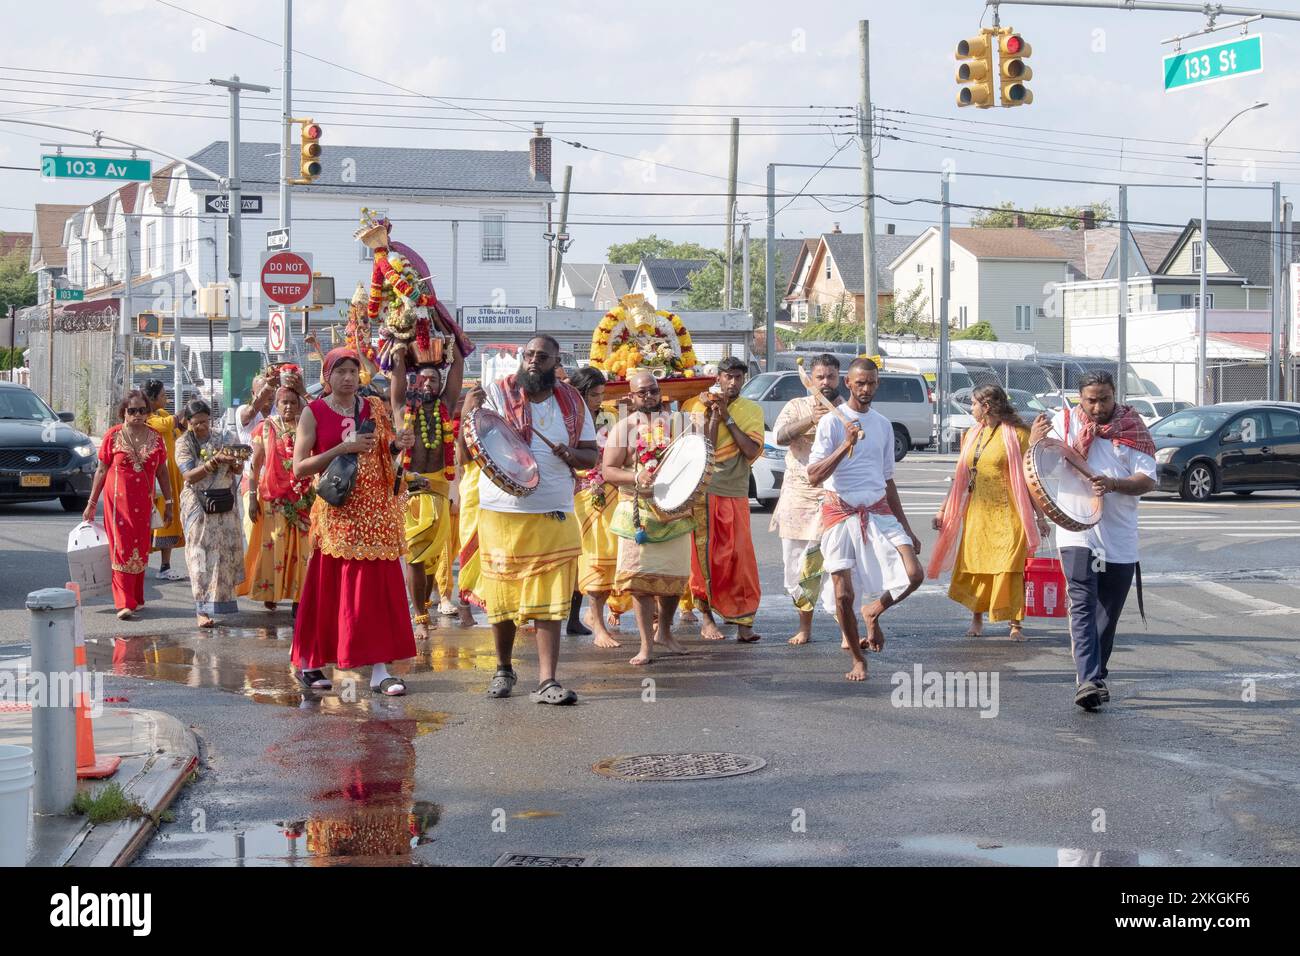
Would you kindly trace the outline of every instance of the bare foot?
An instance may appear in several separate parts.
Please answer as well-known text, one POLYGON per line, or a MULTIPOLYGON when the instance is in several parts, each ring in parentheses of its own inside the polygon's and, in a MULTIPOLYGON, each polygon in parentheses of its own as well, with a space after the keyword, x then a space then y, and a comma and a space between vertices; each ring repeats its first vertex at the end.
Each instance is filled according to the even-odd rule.
POLYGON ((607 649, 617 648, 621 646, 620 642, 616 641, 600 623, 596 622, 592 628, 594 635, 594 646, 607 649))
POLYGON ((737 641, 743 643, 755 643, 761 640, 761 636, 753 632, 751 627, 740 625, 737 631, 737 641))
MULTIPOLYGON (((860 649, 866 650, 869 646, 868 640, 865 638, 860 638, 859 643, 860 649)), ((849 650, 849 645, 846 639, 842 637, 840 648, 843 650, 849 650)))
POLYGON ((203 628, 214 628, 216 623, 212 618, 202 614, 198 614, 196 617, 198 627, 203 628))
POLYGON ((640 652, 629 660, 630 664, 638 666, 647 665, 653 663, 653 658, 649 652, 640 652))
POLYGON ((716 641, 723 640, 724 636, 715 622, 706 619, 701 626, 701 639, 708 641, 716 641))
POLYGON ((413 628, 414 636, 417 641, 429 639, 428 622, 419 622, 413 624, 413 628))
POLYGON ((699 620, 695 613, 691 610, 683 611, 680 617, 680 623, 687 624, 696 624, 699 620))
POLYGON ((885 635, 878 621, 878 615, 868 615, 864 613, 864 619, 868 628, 868 635, 865 643, 867 648, 875 652, 882 652, 885 644, 885 635))
POLYGON ((472 627, 476 625, 471 608, 467 605, 460 605, 458 608, 458 622, 461 626, 472 627))
POLYGON ((965 632, 964 637, 972 639, 981 637, 983 632, 982 625, 978 627, 973 625, 965 632))
POLYGON ((1012 622, 1010 626, 1009 637, 1012 642, 1024 642, 1026 639, 1023 632, 1023 628, 1021 622, 1012 622))
POLYGON ((677 655, 686 655, 690 652, 684 646, 679 643, 670 632, 666 635, 655 634, 654 644, 666 649, 670 653, 677 655))
POLYGON ((865 662, 855 662, 849 672, 845 675, 847 680, 858 682, 865 681, 868 675, 868 670, 865 662))
MULTIPOLYGON (((810 642, 810 635, 803 631, 798 631, 792 638, 788 639, 788 644, 793 645, 804 645, 810 642)), ((847 644, 843 645, 847 648, 847 644)))

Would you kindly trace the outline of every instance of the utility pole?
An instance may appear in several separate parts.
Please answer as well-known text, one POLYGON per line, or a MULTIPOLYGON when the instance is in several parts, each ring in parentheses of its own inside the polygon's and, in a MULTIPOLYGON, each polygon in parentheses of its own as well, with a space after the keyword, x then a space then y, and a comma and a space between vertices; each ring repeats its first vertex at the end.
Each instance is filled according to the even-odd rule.
POLYGON ((1272 221, 1273 240, 1271 244, 1272 260, 1272 287, 1275 293, 1271 295, 1268 394, 1268 399, 1274 401, 1282 399, 1281 380, 1281 367, 1283 356, 1281 349, 1281 327, 1284 313, 1282 304, 1283 274, 1285 267, 1283 259, 1283 202, 1280 182, 1275 181, 1272 185, 1273 210, 1272 221))
POLYGON ((1127 204, 1127 186, 1121 185, 1119 189, 1118 205, 1120 225, 1118 256, 1119 279, 1118 288, 1118 374, 1116 384, 1116 401, 1122 404, 1126 397, 1127 367, 1127 323, 1128 301, 1128 248, 1129 234, 1127 204))
POLYGON ((733 117, 730 122, 730 145, 728 175, 728 186, 725 227, 724 256, 723 306, 727 310, 731 310, 733 306, 734 223, 735 219, 737 184, 739 118, 733 117))
POLYGON ((939 320, 938 413, 938 451, 945 455, 949 450, 949 407, 951 388, 949 330, 950 266, 951 259, 950 236, 951 217, 949 172, 941 172, 941 218, 940 241, 941 250, 939 320))
POLYGON ((765 258, 766 363, 765 371, 774 371, 776 366, 776 342, 775 327, 776 305, 775 278, 775 164, 767 164, 767 204, 765 258))
POLYGON ((1291 323, 1295 320, 1295 311, 1291 303, 1295 291, 1292 286, 1292 264, 1294 260, 1293 217, 1292 203, 1283 196, 1283 281, 1279 293, 1284 307, 1279 349, 1282 362, 1280 386, 1280 395, 1285 398, 1289 396, 1291 401, 1295 401, 1295 379, 1291 356, 1297 344, 1292 337, 1291 323))
POLYGON ((121 326, 123 337, 124 363, 124 392, 133 388, 133 345, 134 323, 132 290, 135 270, 132 254, 133 231, 131 214, 126 214, 123 239, 124 243, 123 255, 124 269, 121 326))
POLYGON ((552 235, 551 240, 554 244, 553 269, 550 279, 550 288, 548 298, 549 308, 553 309, 557 307, 558 290, 564 252, 568 243, 567 228, 567 221, 570 193, 572 165, 565 165, 563 187, 561 197, 558 233, 552 235))
POLYGON ((747 216, 742 222, 742 305, 747 316, 751 309, 751 282, 750 259, 750 224, 747 216))
POLYGON ((874 210, 874 179, 871 124, 872 118, 869 72, 869 21, 860 19, 859 28, 861 95, 859 106, 859 132, 862 150, 863 196, 863 265, 864 287, 865 350, 868 355, 878 354, 877 282, 875 264, 874 210))
POLYGON ((271 92, 269 87, 241 82, 235 74, 230 80, 209 79, 211 84, 227 89, 230 95, 230 130, 228 148, 227 195, 228 233, 228 274, 233 303, 228 320, 228 351, 233 352, 242 350, 241 303, 240 280, 242 276, 241 195, 242 188, 239 173, 240 120, 239 95, 244 90, 266 93, 271 92))
POLYGON ((290 185, 293 169, 290 159, 290 132, 292 125, 291 91, 292 85, 292 0, 284 0, 282 59, 282 107, 281 178, 278 208, 279 218, 278 223, 280 228, 285 229, 289 228, 291 223, 291 204, 290 185))

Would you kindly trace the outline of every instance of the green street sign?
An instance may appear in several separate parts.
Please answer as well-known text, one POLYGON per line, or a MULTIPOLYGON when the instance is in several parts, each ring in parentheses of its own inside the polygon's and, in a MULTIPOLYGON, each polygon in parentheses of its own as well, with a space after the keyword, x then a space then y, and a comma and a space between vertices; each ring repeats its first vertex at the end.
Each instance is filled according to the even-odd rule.
POLYGON ((46 178, 91 180, 136 181, 149 181, 151 177, 151 160, 123 159, 111 157, 83 157, 56 155, 42 155, 41 160, 41 175, 46 178))
POLYGON ((1262 35, 1251 35, 1232 41, 1181 52, 1163 57, 1164 88, 1167 92, 1250 74, 1262 72, 1262 35))
POLYGON ((55 301, 71 301, 76 302, 84 300, 84 291, 81 289, 65 288, 65 289, 55 289, 55 301))

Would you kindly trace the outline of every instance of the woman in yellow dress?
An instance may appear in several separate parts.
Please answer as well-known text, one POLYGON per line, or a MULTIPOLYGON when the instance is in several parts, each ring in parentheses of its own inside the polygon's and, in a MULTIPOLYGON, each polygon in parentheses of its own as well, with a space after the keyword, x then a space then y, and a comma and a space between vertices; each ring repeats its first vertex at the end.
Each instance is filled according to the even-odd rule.
POLYGON ((971 413, 978 425, 967 432, 949 493, 932 526, 941 532, 927 572, 934 579, 945 569, 953 569, 948 595, 973 613, 967 637, 981 637, 985 613, 994 622, 1009 621, 1012 641, 1024 640, 1022 624, 1024 616, 1024 570, 1027 556, 1036 551, 1041 537, 1049 533, 1045 517, 1038 513, 1029 496, 1021 462, 1029 440, 1029 430, 1016 413, 1003 388, 993 383, 974 389, 971 413))
POLYGON ((170 567, 173 549, 184 547, 185 541, 180 515, 179 496, 183 485, 176 461, 175 444, 177 436, 181 433, 177 417, 167 411, 168 396, 163 381, 152 378, 145 383, 143 391, 151 409, 147 424, 161 437, 166 449, 166 466, 173 497, 170 501, 160 496, 155 498, 155 507, 160 516, 170 504, 172 521, 153 530, 152 550, 161 552, 160 567, 156 575, 159 580, 178 581, 184 579, 184 574, 170 567))
MULTIPOLYGON (((578 592, 574 597, 566 633, 573 635, 595 634, 595 647, 616 648, 621 645, 610 634, 606 626, 605 607, 611 596, 618 552, 618 539, 610 532, 610 523, 618 501, 617 489, 604 480, 598 464, 591 470, 578 473, 579 485, 574 504, 575 516, 579 523, 582 545, 577 582, 578 592), (583 625, 578 616, 584 594, 591 600, 591 612, 586 617, 589 627, 583 625)), ((602 409, 606 380, 602 372, 593 366, 586 366, 570 376, 569 382, 584 398, 596 429, 598 449, 603 449, 608 430, 617 420, 617 415, 602 409)))

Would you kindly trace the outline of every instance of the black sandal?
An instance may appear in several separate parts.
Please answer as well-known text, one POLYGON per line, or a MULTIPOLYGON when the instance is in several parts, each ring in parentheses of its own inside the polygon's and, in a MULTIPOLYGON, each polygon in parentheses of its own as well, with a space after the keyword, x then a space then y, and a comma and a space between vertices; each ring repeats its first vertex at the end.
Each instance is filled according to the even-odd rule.
POLYGON ((370 687, 372 694, 387 696, 402 696, 406 694, 406 686, 404 681, 396 677, 390 676, 383 679, 379 685, 370 687), (402 689, 393 693, 389 693, 389 689, 396 686, 402 689))
POLYGON ((318 669, 302 671, 295 672, 298 680, 304 687, 314 690, 328 690, 332 689, 332 683, 322 670, 318 669))

